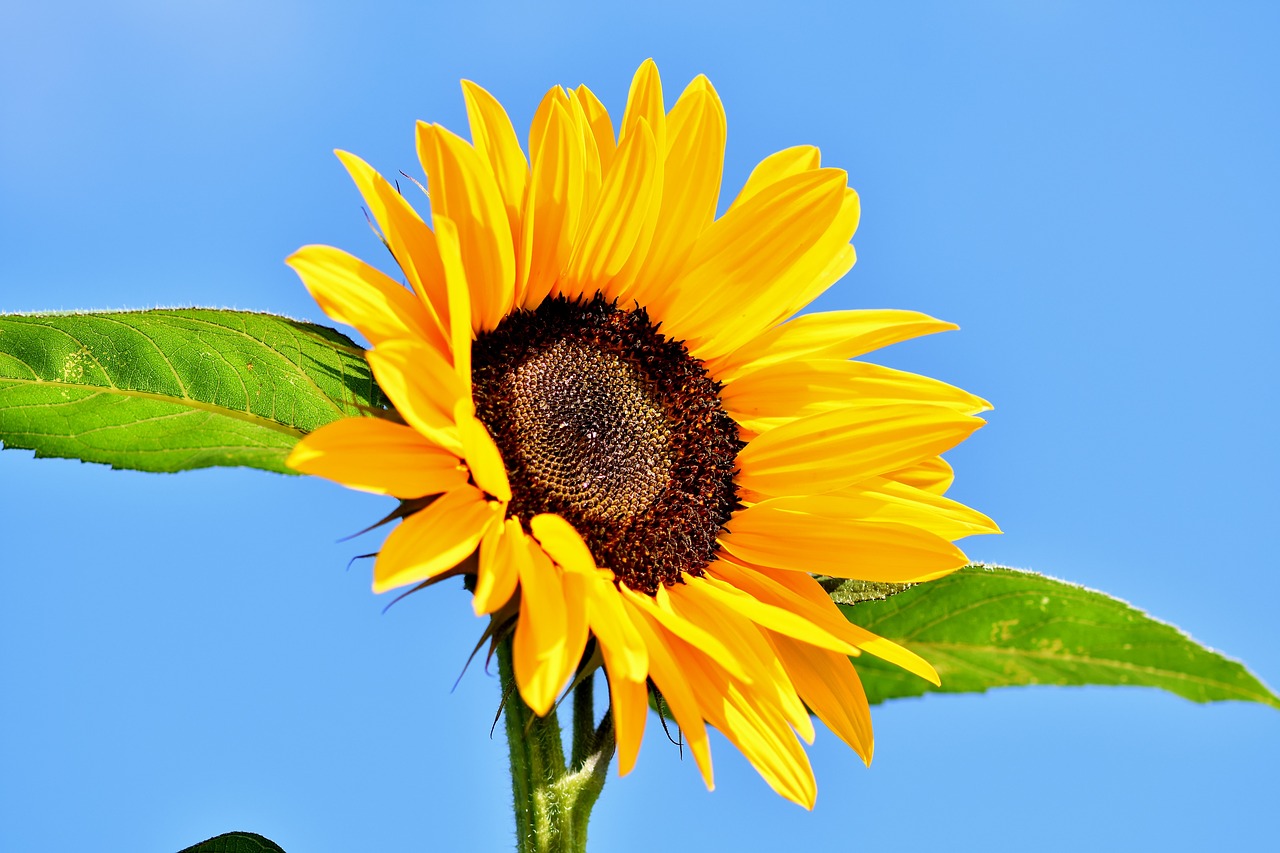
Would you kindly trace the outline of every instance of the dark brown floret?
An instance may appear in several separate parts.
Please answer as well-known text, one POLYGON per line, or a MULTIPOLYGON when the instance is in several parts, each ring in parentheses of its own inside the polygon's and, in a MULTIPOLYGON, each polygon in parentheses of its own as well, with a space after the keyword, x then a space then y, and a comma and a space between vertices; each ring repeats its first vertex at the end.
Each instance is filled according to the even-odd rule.
POLYGON ((662 336, 642 309, 622 310, 598 297, 586 303, 550 298, 533 311, 515 311, 473 343, 473 385, 478 417, 487 425, 503 455, 514 494, 507 513, 525 522, 543 511, 560 514, 580 532, 596 560, 634 590, 654 594, 659 586, 678 582, 684 572, 699 576, 716 555, 716 536, 737 505, 732 473, 740 443, 737 426, 720 405, 719 386, 681 343, 662 336))

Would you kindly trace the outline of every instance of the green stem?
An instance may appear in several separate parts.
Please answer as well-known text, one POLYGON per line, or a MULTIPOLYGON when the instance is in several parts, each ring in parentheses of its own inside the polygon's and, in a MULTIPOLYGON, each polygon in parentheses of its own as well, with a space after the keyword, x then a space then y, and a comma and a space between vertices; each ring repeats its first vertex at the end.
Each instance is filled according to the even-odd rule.
POLYGON ((573 688, 573 714, 572 747, 570 762, 573 766, 582 765, 594 750, 596 729, 594 721, 594 704, 593 677, 589 674, 573 688))
POLYGON ((611 714, 607 713, 598 727, 593 718, 592 679, 589 675, 574 689, 574 716, 571 764, 566 766, 559 722, 555 710, 540 718, 521 699, 514 684, 510 637, 498 644, 499 671, 505 697, 505 727, 509 745, 518 853, 585 853, 589 814, 601 792, 615 745, 611 714))

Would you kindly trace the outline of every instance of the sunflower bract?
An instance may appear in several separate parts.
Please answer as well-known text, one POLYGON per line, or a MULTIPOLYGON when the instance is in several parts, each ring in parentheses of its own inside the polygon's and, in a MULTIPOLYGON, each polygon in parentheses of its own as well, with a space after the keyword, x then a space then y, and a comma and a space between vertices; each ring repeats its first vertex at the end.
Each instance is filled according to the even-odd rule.
POLYGON ((377 555, 373 585, 378 593, 460 570, 474 572, 475 611, 513 629, 513 666, 521 697, 538 714, 548 713, 594 642, 609 682, 622 774, 633 769, 645 727, 649 690, 657 690, 679 726, 708 787, 713 784, 707 725, 724 733, 780 795, 812 808, 817 790, 801 740, 812 740, 811 711, 869 763, 873 748, 869 710, 851 656, 870 653, 936 682, 934 670, 916 654, 847 622, 810 573, 899 583, 932 580, 967 563, 953 539, 998 530, 986 516, 942 496, 952 478, 942 455, 978 428, 985 401, 943 383, 852 359, 884 345, 955 327, 911 311, 849 310, 791 318, 850 269, 860 205, 844 171, 821 166, 817 148, 793 147, 762 160, 723 216, 716 218, 726 137, 725 111, 712 84, 699 76, 667 111, 657 67, 649 60, 636 72, 618 134, 606 110, 585 86, 546 93, 523 148, 504 110, 484 88, 463 82, 472 142, 438 126, 419 123, 416 143, 430 195, 430 222, 360 157, 339 151, 399 268, 395 279, 335 247, 305 246, 288 260, 328 316, 355 327, 370 340, 369 364, 396 411, 334 422, 302 439, 288 461, 297 470, 414 503, 377 555))

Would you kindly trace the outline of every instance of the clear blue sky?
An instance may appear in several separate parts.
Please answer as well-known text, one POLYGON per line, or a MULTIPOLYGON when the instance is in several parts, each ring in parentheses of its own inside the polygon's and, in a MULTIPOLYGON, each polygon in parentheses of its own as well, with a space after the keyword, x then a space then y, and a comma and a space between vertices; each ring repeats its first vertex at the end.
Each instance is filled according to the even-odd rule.
MULTIPOLYGON (((956 496, 992 514, 1008 533, 970 542, 973 557, 1044 571, 1115 593, 1245 661, 1271 686, 1280 686, 1280 573, 1275 559, 1280 285, 1280 74, 1275 49, 1280 10, 1275 3, 727 3, 565 4, 534 11, 490 4, 185 2, 19 3, 0 14, 0 311, 209 304, 323 319, 282 259, 302 243, 327 242, 373 258, 379 253, 333 147, 355 150, 384 171, 417 173, 412 124, 419 117, 466 130, 459 78, 477 79, 504 102, 521 128, 550 84, 586 82, 619 112, 633 68, 653 55, 671 92, 705 71, 723 96, 730 117, 726 189, 736 189, 757 159, 789 144, 815 143, 863 195, 858 265, 818 307, 904 307, 958 321, 963 331, 893 348, 886 361, 955 382, 995 402, 989 426, 955 453, 956 496)), ((321 482, 235 470, 149 476, 0 452, 0 850, 170 852, 227 829, 258 830, 294 853, 511 849, 512 827, 501 736, 488 738, 499 688, 478 666, 450 690, 479 629, 461 589, 439 589, 382 613, 364 565, 343 566, 378 541, 334 542, 388 510, 388 501, 321 482)), ((774 796, 722 739, 713 746, 719 789, 710 795, 654 725, 633 775, 609 780, 591 828, 595 851, 1001 849, 1255 849, 1273 844, 1280 713, 1239 703, 1202 706, 1149 690, 1037 688, 899 702, 876 709, 877 759, 869 771, 825 731, 812 751, 820 792, 812 815, 774 796)))

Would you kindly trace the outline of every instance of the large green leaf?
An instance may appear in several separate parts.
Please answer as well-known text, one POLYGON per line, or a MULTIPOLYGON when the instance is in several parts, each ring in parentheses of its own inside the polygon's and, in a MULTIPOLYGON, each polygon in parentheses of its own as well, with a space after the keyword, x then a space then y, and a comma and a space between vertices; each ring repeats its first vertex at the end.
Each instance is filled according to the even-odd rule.
POLYGON ((1159 687, 1196 702, 1227 700, 1255 701, 1280 709, 1280 699, 1240 663, 1199 644, 1183 632, 1105 594, 1034 573, 999 567, 971 566, 941 579, 916 586, 878 589, 878 596, 868 598, 866 586, 824 583, 850 621, 904 645, 927 659, 939 671, 941 688, 865 654, 856 661, 871 703, 929 692, 983 692, 992 687, 1038 684, 1069 685, 1127 685, 1159 687))
POLYGON ((136 470, 167 472, 212 466, 244 466, 288 473, 283 461, 298 438, 330 421, 382 405, 361 349, 333 329, 268 314, 206 309, 181 309, 128 312, 0 315, 0 439, 6 447, 35 450, 37 456, 73 458, 136 470))
POLYGON ((183 850, 178 853, 285 853, 282 848, 263 836, 254 833, 240 832, 231 832, 212 838, 183 850))

